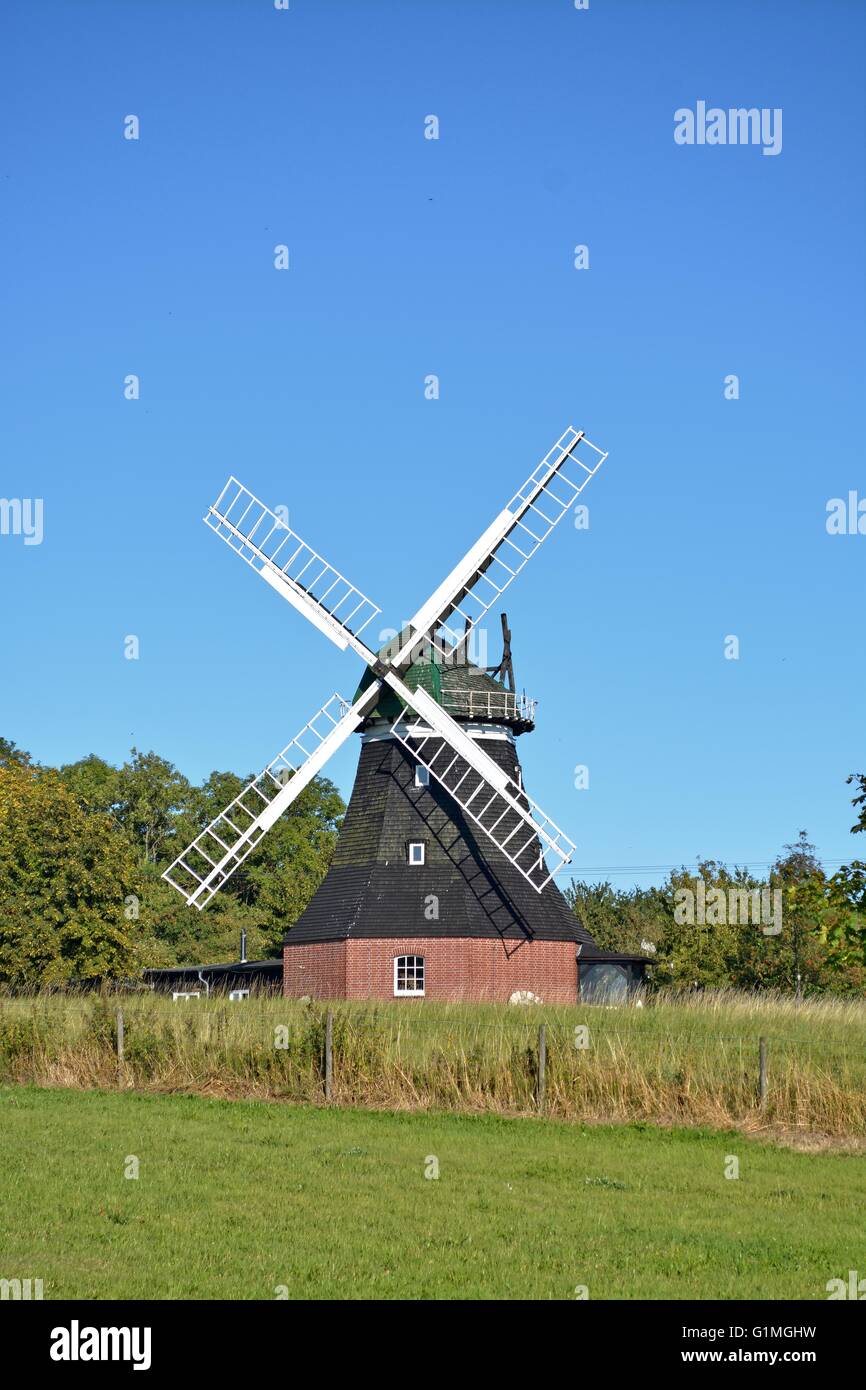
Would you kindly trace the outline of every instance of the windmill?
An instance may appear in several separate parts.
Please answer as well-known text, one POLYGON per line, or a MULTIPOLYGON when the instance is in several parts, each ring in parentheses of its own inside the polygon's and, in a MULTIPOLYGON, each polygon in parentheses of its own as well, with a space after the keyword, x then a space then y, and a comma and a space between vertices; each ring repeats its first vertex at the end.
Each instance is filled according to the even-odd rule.
MULTIPOLYGON (((335 693, 302 729, 168 867, 163 876, 193 907, 202 910, 256 847, 264 835, 353 733, 384 739, 413 772, 414 815, 421 796, 431 798, 456 830, 450 842, 470 843, 472 857, 501 898, 503 873, 525 905, 516 916, 526 922, 525 889, 548 902, 553 878, 571 859, 575 844, 526 793, 516 757, 490 744, 493 756, 482 747, 484 730, 532 728, 534 707, 514 692, 509 629, 503 621, 504 660, 489 671, 509 679, 507 689, 467 662, 471 634, 563 518, 608 456, 580 432, 569 426, 480 537, 389 644, 376 651, 363 636, 382 610, 232 475, 203 520, 277 592, 341 650, 350 649, 366 663, 363 678, 351 701, 335 693), (443 675, 462 667, 488 683, 475 702, 442 698, 443 675)), ((343 834, 355 808, 355 822, 375 798, 356 784, 343 834)), ((338 903, 328 908, 327 940, 344 930, 338 903)), ((598 952, 592 941, 569 912, 569 936, 598 952)), ((345 915, 358 918, 358 903, 341 893, 345 915)), ((376 893, 380 916, 389 891, 380 886, 376 893)), ((413 858, 410 844, 408 863, 423 868, 424 853, 413 858)), ((299 944, 303 936, 293 929, 290 940, 299 944)), ((557 890, 556 901, 569 911, 557 890)))

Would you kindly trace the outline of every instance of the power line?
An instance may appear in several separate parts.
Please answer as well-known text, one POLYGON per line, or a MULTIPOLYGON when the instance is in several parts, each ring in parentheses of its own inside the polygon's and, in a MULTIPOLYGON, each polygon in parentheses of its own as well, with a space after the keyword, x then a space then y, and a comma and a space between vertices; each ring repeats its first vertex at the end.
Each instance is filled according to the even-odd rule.
MULTIPOLYGON (((666 864, 624 866, 620 865, 596 866, 583 866, 577 869, 573 869, 558 877, 582 878, 587 874, 601 873, 610 874, 639 873, 651 873, 677 870, 681 869, 696 870, 700 869, 700 863, 685 863, 681 862, 666 864)), ((778 861, 775 857, 771 860, 755 861, 732 861, 732 868, 770 868, 778 861)), ((822 867, 838 867, 851 862, 852 855, 845 859, 820 861, 822 867)), ((728 867, 721 861, 714 861, 722 867, 728 867)))

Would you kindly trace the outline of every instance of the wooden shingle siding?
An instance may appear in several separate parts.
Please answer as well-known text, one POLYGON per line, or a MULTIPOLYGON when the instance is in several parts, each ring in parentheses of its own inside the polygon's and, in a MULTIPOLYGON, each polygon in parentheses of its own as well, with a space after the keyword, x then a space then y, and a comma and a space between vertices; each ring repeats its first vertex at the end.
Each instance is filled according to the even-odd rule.
MULTIPOLYGON (((286 937, 286 948, 293 950, 306 943, 393 937, 467 938, 594 943, 552 882, 539 895, 481 830, 465 819, 454 802, 432 779, 429 787, 414 787, 414 759, 393 739, 363 743, 356 780, 331 868, 304 913, 286 937), (406 847, 409 841, 425 841, 427 862, 421 867, 408 865, 406 847)), ((513 777, 519 768, 514 744, 505 740, 484 741, 488 754, 513 777)))

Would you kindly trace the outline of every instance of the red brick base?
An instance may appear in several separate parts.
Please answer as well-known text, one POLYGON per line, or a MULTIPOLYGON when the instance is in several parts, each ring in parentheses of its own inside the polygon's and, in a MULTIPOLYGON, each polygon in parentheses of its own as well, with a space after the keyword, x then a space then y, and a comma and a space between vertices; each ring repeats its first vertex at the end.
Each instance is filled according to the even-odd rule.
POLYGON ((283 994, 290 997, 388 999, 393 997, 393 960, 400 955, 422 955, 425 960, 425 995, 426 999, 506 1002, 515 991, 530 991, 546 1003, 575 1003, 577 996, 577 963, 575 942, 537 941, 503 941, 496 939, 410 937, 394 939, 351 940, 333 943, 285 945, 283 949, 283 994))

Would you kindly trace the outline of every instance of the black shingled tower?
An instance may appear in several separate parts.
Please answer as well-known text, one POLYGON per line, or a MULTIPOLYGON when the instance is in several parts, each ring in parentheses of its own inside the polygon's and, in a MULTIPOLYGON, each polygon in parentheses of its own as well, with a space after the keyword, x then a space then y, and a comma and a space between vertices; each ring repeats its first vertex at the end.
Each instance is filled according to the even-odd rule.
MULTIPOLYGON (((363 740, 357 775, 330 870, 309 904, 285 939, 286 946, 356 939, 406 936, 499 938, 505 945, 534 940, 574 941, 583 956, 604 957, 552 881, 539 894, 494 843, 462 813, 460 807, 433 778, 426 786, 415 785, 416 761, 388 730, 401 711, 400 701, 387 688, 360 730, 363 740), (407 844, 421 841, 425 846, 425 862, 421 867, 408 863, 407 844)), ((464 727, 484 728, 483 749, 522 787, 515 738, 535 727, 532 705, 466 659, 446 665, 426 658, 414 663, 403 677, 410 690, 422 686, 464 727)))

